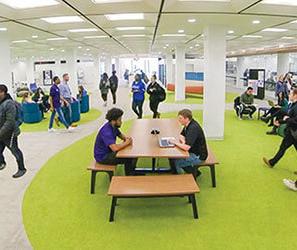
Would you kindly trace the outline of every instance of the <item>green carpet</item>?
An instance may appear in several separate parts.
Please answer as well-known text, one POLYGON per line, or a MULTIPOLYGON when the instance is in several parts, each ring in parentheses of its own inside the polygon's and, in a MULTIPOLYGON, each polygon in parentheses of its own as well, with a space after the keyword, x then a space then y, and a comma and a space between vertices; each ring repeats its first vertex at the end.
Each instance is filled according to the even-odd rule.
MULTIPOLYGON (((45 119, 38 123, 29 124, 27 123, 23 123, 21 126, 21 131, 24 132, 32 132, 47 131, 49 123, 49 121, 51 113, 49 112, 45 114, 46 119, 45 119)), ((87 123, 95 120, 99 118, 101 114, 101 113, 99 110, 95 109, 90 109, 90 111, 86 113, 82 113, 81 116, 81 120, 78 122, 76 123, 79 125, 87 123)), ((54 122, 54 128, 58 129, 59 128, 65 129, 63 128, 65 128, 62 123, 58 128, 54 122)))
MULTIPOLYGON (((203 104, 203 95, 195 94, 186 94, 186 98, 185 101, 181 101, 177 102, 175 100, 175 93, 171 91, 167 91, 165 103, 178 103, 195 104, 203 104)), ((233 103, 234 99, 239 95, 238 93, 234 93, 226 92, 226 103, 233 103)))
MULTIPOLYGON (((270 169, 263 166, 261 159, 263 155, 272 156, 279 145, 281 137, 265 135, 266 125, 259 121, 237 120, 233 112, 226 112, 226 129, 224 141, 213 141, 208 143, 221 163, 217 168, 217 188, 212 188, 208 169, 203 169, 202 177, 197 178, 201 191, 197 198, 200 220, 193 220, 191 207, 185 198, 119 200, 114 223, 108 223, 111 198, 106 195, 109 181, 105 174, 97 174, 96 194, 89 195, 90 173, 85 170, 92 158, 94 135, 85 138, 62 151, 49 160, 42 168, 26 191, 23 204, 23 218, 26 231, 34 249, 40 250, 53 249, 116 249, 123 250, 150 249, 212 249, 235 249, 266 249, 296 249, 296 211, 297 203, 296 194, 283 186, 282 179, 289 177, 294 178, 292 173, 296 168, 296 152, 291 148, 276 168, 270 169)), ((195 116, 201 122, 201 112, 195 112, 195 116)), ((132 122, 128 122, 122 129, 127 129, 132 122)), ((160 165, 167 164, 161 160, 160 165)), ((165 116, 175 116, 175 114, 169 114, 165 116)))

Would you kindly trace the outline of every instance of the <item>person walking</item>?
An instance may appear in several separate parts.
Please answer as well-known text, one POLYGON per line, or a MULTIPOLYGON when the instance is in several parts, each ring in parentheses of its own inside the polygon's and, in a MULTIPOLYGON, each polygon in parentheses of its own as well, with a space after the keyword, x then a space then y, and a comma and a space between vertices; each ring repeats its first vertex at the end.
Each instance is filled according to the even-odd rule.
POLYGON ((104 105, 106 108, 107 104, 107 97, 110 86, 110 85, 109 79, 107 73, 103 73, 102 77, 100 81, 99 88, 101 92, 101 96, 104 102, 104 105))
POLYGON ((11 152, 16 159, 18 166, 18 170, 13 176, 13 178, 18 178, 24 175, 27 171, 24 164, 24 159, 23 154, 18 145, 18 136, 20 135, 20 131, 19 127, 20 123, 18 121, 19 113, 21 110, 17 108, 17 104, 15 102, 8 93, 8 89, 7 89, 6 85, 0 84, 0 170, 3 170, 6 166, 5 159, 3 153, 6 146, 11 152))
POLYGON ((154 75, 151 77, 151 81, 147 88, 147 93, 150 95, 149 100, 149 104, 150 108, 153 113, 153 118, 160 118, 160 114, 158 111, 158 107, 160 102, 165 100, 166 96, 166 95, 165 91, 157 81, 157 79, 156 75, 154 75))
POLYGON ((116 104, 116 94, 118 86, 118 77, 116 75, 116 71, 114 71, 113 70, 112 75, 109 79, 110 84, 110 88, 112 95, 113 100, 113 104, 116 104))
POLYGON ((63 75, 63 81, 58 85, 60 90, 61 95, 65 101, 67 102, 63 101, 62 106, 62 111, 65 119, 68 124, 71 125, 72 123, 72 110, 71 106, 72 100, 72 95, 71 90, 69 86, 69 75, 70 74, 66 73, 64 74, 63 75))
POLYGON ((143 103, 144 103, 146 87, 143 81, 141 80, 141 76, 138 74, 135 75, 135 80, 132 85, 133 100, 132 103, 132 109, 134 112, 138 117, 138 119, 141 119, 143 114, 143 103))
POLYGON ((70 104, 61 96, 60 90, 58 86, 60 84, 60 80, 58 76, 55 76, 53 79, 53 84, 50 89, 50 99, 49 97, 50 103, 50 109, 52 113, 50 118, 48 131, 50 132, 54 132, 56 130, 54 129, 53 128, 53 124, 55 117, 56 113, 58 113, 59 119, 64 125, 69 132, 71 132, 74 128, 75 127, 71 127, 66 121, 63 114, 61 107, 61 100, 68 105, 70 104))

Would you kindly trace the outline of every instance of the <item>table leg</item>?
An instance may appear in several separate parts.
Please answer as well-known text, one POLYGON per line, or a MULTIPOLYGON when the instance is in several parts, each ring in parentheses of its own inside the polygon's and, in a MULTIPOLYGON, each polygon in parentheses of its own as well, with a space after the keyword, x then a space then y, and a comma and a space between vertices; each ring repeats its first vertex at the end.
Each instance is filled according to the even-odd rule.
POLYGON ((195 194, 191 194, 190 196, 189 194, 189 199, 191 200, 193 212, 194 219, 198 219, 198 211, 196 203, 195 194))
POLYGON ((155 172, 156 168, 156 158, 152 158, 152 172, 155 172))
POLYGON ((215 170, 215 166, 213 165, 208 167, 210 167, 210 168, 212 183, 212 187, 216 187, 216 181, 215 170))
POLYGON ((115 209, 117 203, 117 199, 116 197, 112 197, 112 202, 111 206, 110 215, 109 222, 113 222, 114 221, 114 217, 115 209))

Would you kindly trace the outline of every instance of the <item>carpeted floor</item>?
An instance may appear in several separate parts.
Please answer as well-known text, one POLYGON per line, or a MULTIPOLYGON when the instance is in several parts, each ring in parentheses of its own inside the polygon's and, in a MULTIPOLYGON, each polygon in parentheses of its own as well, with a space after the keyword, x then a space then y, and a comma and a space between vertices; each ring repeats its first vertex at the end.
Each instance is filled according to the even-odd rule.
MULTIPOLYGON (((41 122, 37 123, 30 124, 24 123, 21 126, 21 131, 24 132, 32 132, 47 131, 49 123, 49 121, 51 113, 49 112, 45 114, 46 119, 42 120, 41 122)), ((99 110, 95 109, 90 109, 90 111, 86 113, 81 113, 81 120, 78 122, 76 123, 79 125, 87 123, 95 120, 99 118, 101 114, 101 113, 99 110)), ((56 129, 60 128, 64 129, 65 128, 61 122, 59 127, 58 128, 54 122, 54 128, 56 129)))
MULTIPOLYGON (((252 249, 296 249, 296 217, 297 197, 295 193, 286 189, 281 182, 283 178, 294 177, 292 172, 297 169, 296 152, 291 148, 276 168, 270 169, 263 166, 261 159, 263 155, 273 156, 282 138, 275 136, 265 136, 266 126, 261 121, 237 120, 233 112, 226 112, 226 129, 224 141, 213 141, 208 143, 221 163, 217 168, 217 188, 212 188, 208 169, 203 169, 202 177, 197 178, 201 191, 197 198, 200 220, 193 220, 191 207, 185 198, 119 200, 114 223, 109 223, 108 219, 111 199, 106 195, 109 182, 107 176, 101 173, 97 177, 96 194, 89 195, 90 173, 85 170, 92 158, 94 135, 87 137, 62 151, 47 162, 37 175, 26 192, 23 205, 23 215, 25 228, 34 249, 38 250, 55 249, 134 249, 177 249, 219 249, 252 249)), ((195 112, 195 116, 201 123, 201 112, 195 112)), ((125 124, 123 130, 127 129, 131 122, 125 124)), ((176 115, 167 113, 166 117, 171 117, 176 115)), ((161 160, 160 165, 167 164, 161 160)))

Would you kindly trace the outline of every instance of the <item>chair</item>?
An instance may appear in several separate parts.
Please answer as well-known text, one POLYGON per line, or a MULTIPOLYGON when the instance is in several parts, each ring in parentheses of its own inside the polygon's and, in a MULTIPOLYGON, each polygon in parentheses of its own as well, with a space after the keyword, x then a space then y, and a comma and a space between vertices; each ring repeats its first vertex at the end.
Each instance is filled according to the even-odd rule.
POLYGON ((24 123, 37 123, 41 121, 42 119, 42 114, 37 103, 23 103, 22 105, 23 117, 24 123))
POLYGON ((89 95, 84 95, 86 96, 82 96, 82 98, 80 104, 81 113, 85 113, 89 111, 89 95))
POLYGON ((252 113, 252 109, 251 109, 248 107, 245 108, 244 106, 245 105, 240 102, 240 96, 239 96, 234 99, 234 108, 236 112, 236 114, 239 118, 240 115, 250 115, 252 113))
POLYGON ((261 113, 260 113, 262 110, 265 116, 267 113, 270 109, 271 108, 263 107, 259 107, 258 112, 258 121, 260 118, 261 113))
POLYGON ((80 119, 80 108, 79 101, 74 101, 71 103, 72 115, 72 122, 78 122, 80 119))

